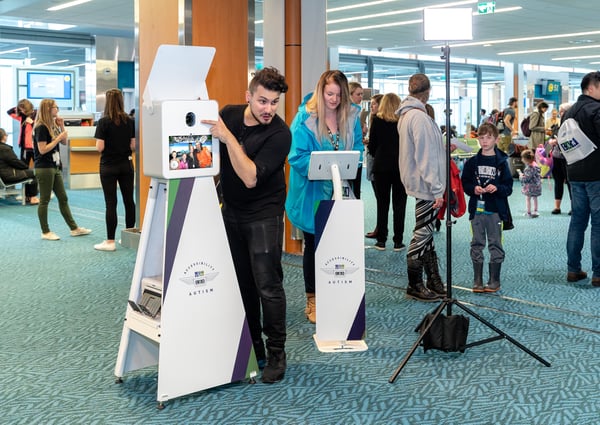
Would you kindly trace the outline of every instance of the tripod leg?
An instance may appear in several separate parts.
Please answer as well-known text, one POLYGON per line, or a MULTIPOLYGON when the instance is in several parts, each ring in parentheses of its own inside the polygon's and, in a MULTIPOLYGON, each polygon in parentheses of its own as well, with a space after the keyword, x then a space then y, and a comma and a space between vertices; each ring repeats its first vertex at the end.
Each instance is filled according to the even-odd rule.
POLYGON ((454 302, 457 306, 476 319, 494 331, 503 338, 507 340, 520 349, 546 366, 549 367, 552 365, 550 363, 508 335, 504 332, 499 329, 486 320, 481 317, 473 311, 460 303, 461 302, 455 301, 454 302))
POLYGON ((433 314, 432 320, 429 323, 423 330, 409 351, 393 374, 390 378, 388 382, 393 383, 408 361, 414 353, 421 343, 426 333, 427 333, 437 317, 441 314, 446 305, 453 301, 447 300, 442 301, 433 314))

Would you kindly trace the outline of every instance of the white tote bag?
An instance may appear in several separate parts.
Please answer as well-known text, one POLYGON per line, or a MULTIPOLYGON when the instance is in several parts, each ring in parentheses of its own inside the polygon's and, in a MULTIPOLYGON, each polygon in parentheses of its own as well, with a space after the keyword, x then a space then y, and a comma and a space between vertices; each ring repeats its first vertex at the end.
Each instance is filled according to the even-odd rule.
POLYGON ((569 118, 561 125, 557 135, 558 145, 568 164, 572 164, 585 158, 595 150, 598 148, 596 146, 580 128, 578 123, 574 118, 569 118))

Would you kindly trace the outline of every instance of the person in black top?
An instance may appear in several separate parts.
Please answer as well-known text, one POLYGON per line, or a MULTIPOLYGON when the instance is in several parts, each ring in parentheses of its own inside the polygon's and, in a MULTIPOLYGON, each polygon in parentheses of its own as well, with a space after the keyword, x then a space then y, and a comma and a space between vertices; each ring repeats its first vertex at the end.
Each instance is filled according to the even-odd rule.
POLYGON ((59 107, 53 99, 43 99, 39 105, 34 126, 34 144, 35 174, 38 181, 40 193, 40 201, 38 205, 38 217, 42 232, 41 239, 54 241, 59 240, 59 236, 50 230, 48 222, 48 205, 53 191, 56 196, 61 214, 69 227, 71 236, 80 236, 90 234, 91 230, 78 226, 72 216, 68 202, 68 198, 64 186, 62 174, 62 165, 58 143, 67 144, 68 134, 64 127, 64 120, 58 116, 59 107))
POLYGON ((251 81, 246 95, 247 105, 229 105, 221 109, 219 121, 205 120, 201 122, 211 125, 210 133, 221 141, 221 174, 220 179, 223 198, 223 217, 242 298, 259 367, 264 366, 262 382, 273 383, 283 379, 286 367, 285 341, 286 337, 286 303, 281 262, 283 239, 283 216, 286 191, 284 164, 291 145, 291 136, 288 126, 276 113, 281 94, 286 92, 288 87, 283 76, 274 68, 268 67, 257 72, 251 81), (263 331, 266 336, 266 355, 262 335, 263 331), (261 306, 263 316, 261 325, 261 306))
POLYGON ((404 249, 403 239, 407 194, 400 177, 399 162, 399 138, 397 126, 398 118, 395 112, 399 107, 401 101, 399 96, 394 93, 388 93, 383 96, 376 116, 372 117, 369 138, 369 150, 374 157, 373 170, 377 196, 377 241, 374 247, 379 250, 385 250, 388 233, 388 220, 391 192, 392 198, 393 220, 393 233, 394 251, 400 251, 404 249))
POLYGON ((28 168, 27 164, 18 158, 10 145, 6 144, 7 140, 7 132, 2 128, 0 128, 0 176, 5 183, 11 183, 23 181, 27 179, 35 179, 34 171, 28 168))
POLYGON ((122 92, 118 89, 110 89, 105 93, 106 101, 103 117, 97 122, 95 134, 96 142, 96 149, 101 152, 100 167, 100 179, 104 195, 106 211, 105 215, 107 235, 107 239, 101 243, 93 245, 96 250, 107 251, 116 251, 115 236, 117 224, 117 182, 120 189, 125 208, 125 214, 126 228, 134 228, 136 219, 136 208, 134 200, 134 170, 132 158, 132 154, 135 149, 135 128, 134 121, 124 110, 124 104, 122 92))
MULTIPOLYGON (((21 99, 16 106, 6 112, 15 120, 19 121, 20 125, 19 140, 18 145, 20 148, 20 160, 29 167, 34 161, 33 132, 33 126, 35 119, 36 112, 32 103, 27 99, 21 99)), ((31 183, 26 184, 25 188, 26 196, 26 201, 32 205, 39 205, 37 180, 34 179, 31 183)))

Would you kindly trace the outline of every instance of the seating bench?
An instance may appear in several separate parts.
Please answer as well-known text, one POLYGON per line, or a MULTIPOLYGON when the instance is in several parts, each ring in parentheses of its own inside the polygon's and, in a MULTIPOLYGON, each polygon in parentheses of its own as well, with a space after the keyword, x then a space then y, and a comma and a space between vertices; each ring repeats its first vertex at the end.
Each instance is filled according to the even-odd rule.
POLYGON ((22 205, 26 205, 25 185, 33 181, 33 178, 28 178, 15 182, 5 183, 0 177, 0 198, 6 198, 9 196, 21 196, 21 201, 22 205), (21 184, 20 188, 16 187, 21 184))

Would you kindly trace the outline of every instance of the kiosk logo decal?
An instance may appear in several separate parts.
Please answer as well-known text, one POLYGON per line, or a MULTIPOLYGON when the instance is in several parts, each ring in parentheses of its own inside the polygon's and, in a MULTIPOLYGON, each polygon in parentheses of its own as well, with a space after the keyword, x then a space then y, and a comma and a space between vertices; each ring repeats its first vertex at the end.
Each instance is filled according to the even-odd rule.
POLYGON ((319 268, 329 276, 327 284, 352 284, 353 280, 350 275, 354 274, 359 268, 353 260, 343 256, 337 256, 331 258, 325 262, 324 267, 319 268))
POLYGON ((215 290, 213 281, 219 274, 212 265, 203 261, 199 261, 193 263, 186 268, 184 272, 184 276, 180 277, 180 280, 188 285, 193 286, 189 293, 190 296, 193 296, 211 293, 215 290))

